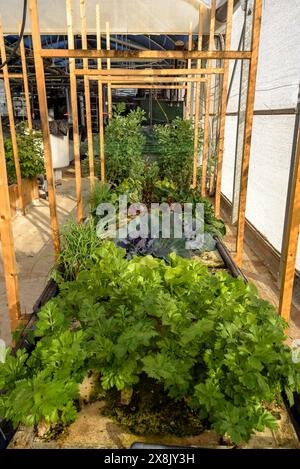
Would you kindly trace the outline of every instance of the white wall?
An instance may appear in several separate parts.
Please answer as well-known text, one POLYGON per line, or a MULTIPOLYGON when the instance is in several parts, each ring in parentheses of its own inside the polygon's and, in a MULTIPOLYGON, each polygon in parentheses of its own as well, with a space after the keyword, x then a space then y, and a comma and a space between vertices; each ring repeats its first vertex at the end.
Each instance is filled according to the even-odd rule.
MULTIPOLYGON (((295 116, 291 115, 275 115, 263 116, 255 115, 254 120, 248 186, 246 217, 267 239, 280 252, 282 238, 287 190, 294 128, 295 116)), ((264 0, 262 26, 256 91, 255 110, 262 110, 295 108, 297 103, 297 97, 300 75, 300 0, 264 0)), ((228 199, 232 200, 236 129, 237 117, 227 116, 226 121, 224 161, 222 183, 222 191, 228 199)), ((233 36, 233 48, 237 47, 242 25, 242 13, 239 8, 234 17, 235 24, 233 36)), ((235 79, 231 97, 228 108, 228 113, 237 111, 237 98, 239 91, 239 79, 235 79)), ((300 246, 297 257, 297 269, 300 269, 300 246)))

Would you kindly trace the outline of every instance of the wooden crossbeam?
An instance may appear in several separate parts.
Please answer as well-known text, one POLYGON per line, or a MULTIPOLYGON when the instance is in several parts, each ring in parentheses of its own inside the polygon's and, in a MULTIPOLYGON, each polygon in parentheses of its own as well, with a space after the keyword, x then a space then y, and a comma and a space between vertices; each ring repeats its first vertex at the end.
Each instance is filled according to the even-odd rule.
POLYGON ((197 82, 206 82, 208 78, 200 77, 123 77, 125 78, 119 77, 107 77, 92 75, 87 77, 90 80, 98 80, 104 83, 125 83, 123 82, 130 83, 174 83, 197 82))
POLYGON ((40 53, 42 57, 47 58, 51 57, 58 58, 76 58, 81 59, 85 58, 94 59, 100 58, 105 59, 119 59, 127 61, 139 59, 151 59, 160 60, 169 59, 186 60, 190 59, 195 60, 200 59, 249 60, 251 59, 251 51, 187 51, 137 50, 124 51, 118 50, 94 50, 79 49, 75 50, 71 49, 41 49, 40 53))
POLYGON ((121 84, 117 85, 111 85, 112 89, 187 89, 187 86, 185 85, 143 85, 139 84, 133 85, 124 85, 121 84))
POLYGON ((192 69, 141 69, 126 69, 118 68, 107 70, 109 69, 96 70, 98 69, 76 69, 75 75, 80 76, 88 75, 115 76, 120 76, 124 77, 129 76, 164 76, 197 75, 220 74, 224 73, 224 68, 199 68, 192 69))

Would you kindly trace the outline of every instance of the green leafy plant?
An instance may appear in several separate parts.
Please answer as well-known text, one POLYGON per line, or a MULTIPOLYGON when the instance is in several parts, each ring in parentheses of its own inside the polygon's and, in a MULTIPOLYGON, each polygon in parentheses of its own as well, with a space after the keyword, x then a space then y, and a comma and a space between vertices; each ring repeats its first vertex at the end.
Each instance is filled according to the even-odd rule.
MULTIPOLYGON (((44 164, 41 132, 36 132, 32 134, 17 134, 17 139, 18 153, 20 165, 21 175, 24 178, 32 178, 38 175, 44 174, 44 164)), ((9 184, 16 183, 16 175, 12 142, 10 138, 4 140, 6 161, 9 184)))
MULTIPOLYGON (((185 188, 189 188, 192 180, 194 145, 194 127, 191 121, 182 119, 178 117, 169 124, 155 126, 154 131, 158 144, 159 153, 158 162, 160 170, 160 174, 162 178, 166 178, 175 183, 178 187, 185 188)), ((202 135, 200 132, 199 144, 201 147, 202 135)))
POLYGON ((114 107, 113 117, 109 122, 105 130, 105 144, 106 166, 106 173, 107 177, 111 182, 119 184, 125 179, 130 178, 136 179, 140 177, 142 173, 143 167, 142 151, 144 146, 145 138, 142 133, 142 124, 145 119, 145 112, 139 108, 131 111, 125 116, 125 104, 122 103, 114 107))
POLYGON ((226 233, 226 229, 224 221, 215 217, 212 205, 208 199, 201 196, 198 190, 194 190, 183 188, 178 189, 177 185, 173 182, 167 179, 155 181, 155 184, 153 194, 153 201, 172 203, 178 203, 182 204, 187 203, 191 203, 195 207, 197 203, 204 205, 204 230, 213 234, 224 236, 226 233))
POLYGON ((237 444, 249 439, 253 431, 276 427, 276 420, 267 410, 267 404, 280 399, 283 389, 292 403, 293 392, 300 390, 300 364, 293 363, 290 349, 284 344, 286 323, 276 315, 273 306, 259 298, 255 287, 221 272, 210 274, 200 262, 170 255, 170 264, 150 256, 136 257, 129 261, 124 258, 124 250, 116 248, 112 242, 104 242, 95 252, 89 269, 80 271, 75 281, 60 283, 60 295, 43 308, 39 315, 35 334, 40 338, 36 348, 25 365, 22 351, 14 358, 8 352, 5 364, 0 364, 0 384, 7 392, 2 394, 0 400, 0 416, 12 418, 15 424, 22 422, 31 424, 42 419, 52 422, 69 422, 75 418, 74 399, 76 403, 79 382, 89 370, 98 371, 103 389, 129 390, 146 376, 160 384, 173 400, 186 402, 200 420, 204 418, 219 435, 227 434, 237 444))

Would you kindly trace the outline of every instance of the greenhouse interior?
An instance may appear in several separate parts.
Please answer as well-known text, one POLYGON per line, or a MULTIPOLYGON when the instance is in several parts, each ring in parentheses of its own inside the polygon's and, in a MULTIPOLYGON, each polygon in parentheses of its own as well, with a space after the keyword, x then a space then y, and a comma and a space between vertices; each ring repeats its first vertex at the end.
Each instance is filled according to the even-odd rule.
MULTIPOLYGON (((289 0, 0 0, 0 449, 79 449, 120 450, 159 448, 230 450, 300 449, 300 176, 299 98, 300 94, 300 1, 289 0)), ((167 458, 157 462, 172 464, 172 453, 166 452, 167 458)))

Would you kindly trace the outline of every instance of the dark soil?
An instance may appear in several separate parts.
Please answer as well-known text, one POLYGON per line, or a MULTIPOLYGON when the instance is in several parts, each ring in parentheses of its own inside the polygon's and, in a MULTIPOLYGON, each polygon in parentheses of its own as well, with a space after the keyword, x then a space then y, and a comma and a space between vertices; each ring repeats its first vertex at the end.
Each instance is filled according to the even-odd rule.
POLYGON ((177 402, 171 399, 157 382, 145 377, 133 388, 133 393, 129 404, 124 406, 121 402, 121 393, 115 390, 107 391, 105 398, 106 404, 103 413, 112 418, 130 431, 136 434, 172 434, 178 436, 185 436, 198 435, 208 428, 208 424, 200 419, 188 406, 183 400, 177 402))

